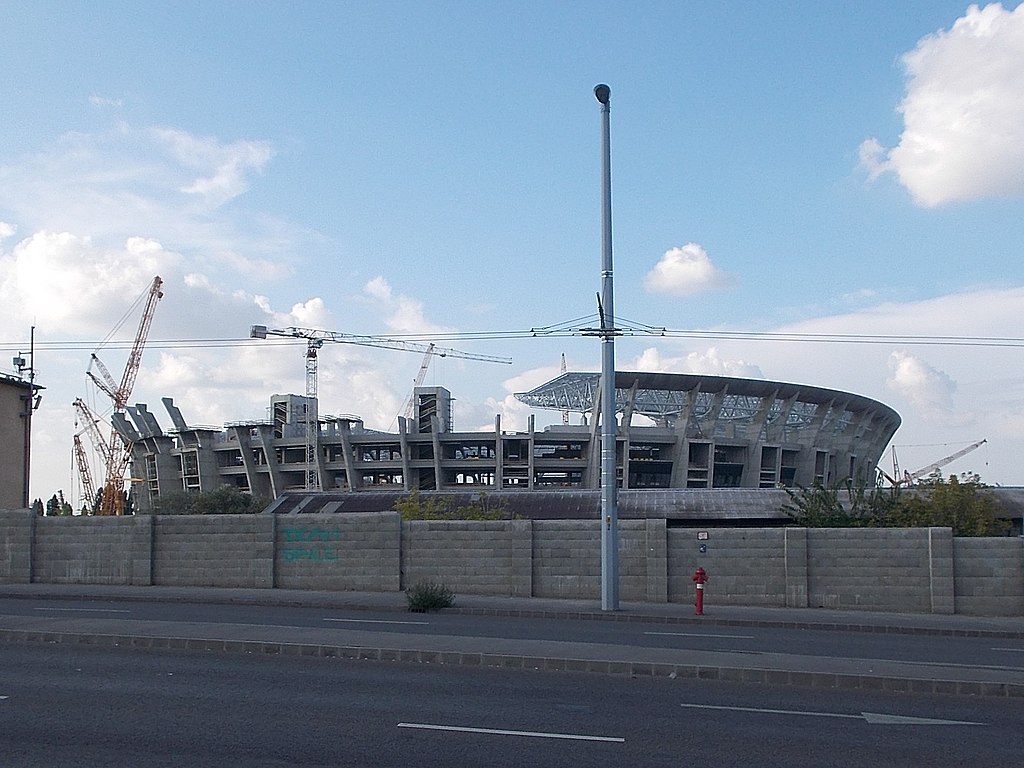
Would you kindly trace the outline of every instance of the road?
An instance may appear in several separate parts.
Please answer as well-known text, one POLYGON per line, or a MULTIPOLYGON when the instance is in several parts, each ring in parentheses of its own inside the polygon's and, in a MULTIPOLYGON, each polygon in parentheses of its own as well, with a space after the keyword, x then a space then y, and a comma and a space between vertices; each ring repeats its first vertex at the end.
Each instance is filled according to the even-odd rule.
POLYGON ((734 653, 751 657, 783 654, 827 658, 897 661, 913 664, 931 663, 959 669, 1001 669, 1024 673, 1024 639, 831 631, 753 626, 735 627, 712 625, 669 625, 639 621, 621 622, 539 618, 535 619, 448 614, 417 614, 322 608, 163 602, 0 599, 0 615, 42 618, 117 619, 129 624, 137 622, 170 622, 184 624, 232 624, 270 628, 279 627, 334 630, 339 634, 370 631, 379 635, 418 635, 569 642, 578 644, 734 653))
POLYGON ((32 644, 0 646, 0 762, 7 768, 38 766, 211 766, 496 766, 811 766, 1015 766, 1024 752, 1024 700, 807 690, 694 680, 644 679, 583 674, 181 651, 155 651, 32 644))

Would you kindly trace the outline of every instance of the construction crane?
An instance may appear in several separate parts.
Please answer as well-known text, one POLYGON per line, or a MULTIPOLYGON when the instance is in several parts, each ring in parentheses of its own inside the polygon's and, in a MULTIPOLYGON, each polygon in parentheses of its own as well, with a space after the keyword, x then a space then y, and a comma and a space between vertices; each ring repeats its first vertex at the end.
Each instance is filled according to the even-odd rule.
POLYGON ((73 447, 75 460, 79 473, 83 493, 88 508, 92 509, 96 502, 96 490, 85 449, 81 439, 81 434, 88 434, 94 449, 101 455, 105 467, 109 460, 109 450, 108 445, 99 428, 100 420, 80 397, 72 403, 77 415, 75 423, 76 430, 81 424, 82 429, 73 435, 73 447))
POLYGON ((413 414, 415 406, 415 390, 422 385, 424 380, 434 353, 435 344, 429 344, 425 353, 418 373, 414 381, 413 388, 404 404, 400 415, 407 419, 411 418, 413 414))
POLYGON ((972 452, 986 443, 988 439, 982 439, 954 453, 913 472, 904 470, 901 477, 895 446, 892 448, 893 476, 882 473, 892 485, 915 485, 922 477, 927 477, 936 471, 972 452))
POLYGON ((96 492, 84 447, 81 440, 81 433, 76 433, 73 437, 73 445, 74 457, 79 473, 83 496, 86 500, 85 507, 91 509, 96 497, 96 492))
MULTIPOLYGON (((142 355, 152 322, 157 303, 163 297, 161 277, 155 276, 150 286, 140 322, 120 383, 116 383, 107 368, 93 352, 87 376, 112 400, 114 413, 124 413, 139 371, 142 355)), ((98 515, 122 515, 124 511, 124 479, 131 456, 130 446, 112 425, 109 439, 106 443, 105 462, 105 476, 100 507, 98 515)))
POLYGON ((319 424, 317 413, 318 367, 318 350, 327 342, 391 349, 409 352, 423 352, 425 356, 420 371, 420 378, 424 375, 432 355, 506 364, 513 363, 510 358, 476 354, 439 346, 398 340, 380 336, 348 334, 318 329, 291 327, 280 329, 271 329, 264 325, 252 325, 249 338, 262 339, 272 336, 306 340, 305 366, 306 370, 305 469, 305 489, 311 491, 320 491, 320 484, 318 464, 319 424))

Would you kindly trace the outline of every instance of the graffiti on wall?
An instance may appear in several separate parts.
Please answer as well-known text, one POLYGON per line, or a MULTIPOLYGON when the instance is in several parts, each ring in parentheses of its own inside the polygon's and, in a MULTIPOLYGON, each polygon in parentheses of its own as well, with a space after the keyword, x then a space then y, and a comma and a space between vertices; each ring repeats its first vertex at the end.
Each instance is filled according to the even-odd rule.
POLYGON ((299 562, 303 561, 320 562, 335 561, 339 559, 337 548, 329 545, 341 541, 342 537, 341 531, 335 529, 313 528, 284 528, 279 530, 280 538, 279 550, 282 558, 285 562, 299 562))

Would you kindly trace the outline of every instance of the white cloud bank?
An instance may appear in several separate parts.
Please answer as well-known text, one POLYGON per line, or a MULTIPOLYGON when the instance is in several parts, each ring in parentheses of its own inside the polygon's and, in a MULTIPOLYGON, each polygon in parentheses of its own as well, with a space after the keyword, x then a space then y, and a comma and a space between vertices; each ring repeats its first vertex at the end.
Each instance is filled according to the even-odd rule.
POLYGON ((664 253, 660 260, 644 278, 644 287, 650 293, 666 294, 676 296, 689 296, 702 291, 725 286, 730 283, 730 278, 716 267, 704 248, 698 244, 691 242, 684 246, 672 248, 664 253))
POLYGON ((983 198, 1018 196, 1024 194, 1024 3, 1011 12, 998 3, 980 7, 973 5, 950 28, 925 37, 902 60, 907 72, 907 90, 899 108, 905 126, 897 146, 887 150, 875 137, 860 146, 860 161, 872 178, 892 172, 920 206, 928 207, 983 198))

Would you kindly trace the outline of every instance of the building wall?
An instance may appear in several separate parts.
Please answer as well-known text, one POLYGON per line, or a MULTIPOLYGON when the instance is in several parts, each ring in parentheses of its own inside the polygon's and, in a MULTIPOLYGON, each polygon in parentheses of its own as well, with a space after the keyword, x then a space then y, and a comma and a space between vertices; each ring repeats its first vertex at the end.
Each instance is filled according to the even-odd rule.
POLYGON ((24 418, 26 402, 21 398, 29 393, 28 384, 0 375, 0 509, 13 509, 22 507, 24 499, 24 418))
MULTIPOLYGON (((402 590, 422 581, 442 582, 457 593, 597 600, 601 594, 600 521, 514 520, 486 522, 401 521, 396 513, 353 514, 181 516, 119 518, 37 517, 24 510, 0 511, 0 582, 78 583, 386 591, 402 590)), ((698 565, 709 573, 705 605, 739 605, 1024 616, 1024 540, 1017 538, 953 538, 949 528, 911 529, 712 529, 670 528, 661 520, 620 520, 620 600, 690 603, 695 593, 691 577, 698 565)))

